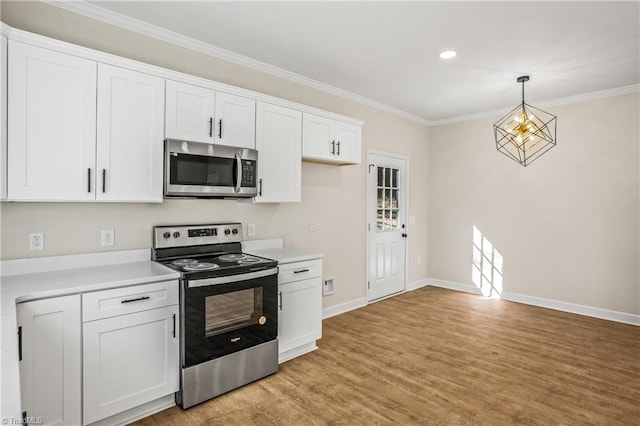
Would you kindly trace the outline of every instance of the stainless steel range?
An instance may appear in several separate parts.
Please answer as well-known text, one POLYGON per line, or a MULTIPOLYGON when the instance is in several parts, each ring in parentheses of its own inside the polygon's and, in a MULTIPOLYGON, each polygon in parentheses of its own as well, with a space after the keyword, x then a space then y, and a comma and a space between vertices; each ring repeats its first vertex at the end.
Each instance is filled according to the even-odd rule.
POLYGON ((180 226, 156 226, 153 230, 153 260, 180 272, 181 388, 176 395, 176 403, 183 408, 187 408, 253 381, 274 373, 278 370, 278 351, 277 328, 278 310, 277 277, 277 261, 241 253, 242 227, 240 223, 180 226))

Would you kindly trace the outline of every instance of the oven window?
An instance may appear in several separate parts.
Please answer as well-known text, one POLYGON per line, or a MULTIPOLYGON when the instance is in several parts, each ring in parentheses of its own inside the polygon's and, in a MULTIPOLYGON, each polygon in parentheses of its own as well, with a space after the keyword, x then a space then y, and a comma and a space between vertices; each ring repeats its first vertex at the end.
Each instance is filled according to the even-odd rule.
POLYGON ((234 187, 234 173, 235 163, 234 159, 190 154, 179 154, 170 156, 170 183, 176 185, 220 186, 229 187, 234 187))
POLYGON ((205 334, 208 337, 258 323, 263 318, 263 287, 259 287, 209 296, 205 298, 205 334))

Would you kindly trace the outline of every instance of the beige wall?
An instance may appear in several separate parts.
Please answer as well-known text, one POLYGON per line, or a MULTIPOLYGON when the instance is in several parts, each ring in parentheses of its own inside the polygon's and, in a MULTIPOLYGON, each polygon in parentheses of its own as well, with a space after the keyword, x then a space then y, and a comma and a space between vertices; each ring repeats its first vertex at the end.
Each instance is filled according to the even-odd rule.
POLYGON ((10 2, 2 1, 1 20, 11 26, 110 53, 264 93, 365 120, 363 131, 363 165, 343 167, 306 163, 302 167, 302 204, 259 205, 230 201, 206 200, 175 200, 157 204, 4 203, 0 206, 2 215, 1 258, 7 259, 104 251, 99 245, 101 228, 115 228, 117 250, 151 247, 151 226, 159 224, 235 221, 256 223, 258 238, 283 237, 287 245, 325 253, 324 274, 336 278, 336 294, 323 299, 325 308, 365 296, 365 221, 366 147, 408 155, 412 162, 411 172, 410 215, 417 217, 416 224, 410 227, 408 282, 413 282, 427 277, 427 262, 416 263, 417 256, 427 259, 427 169, 419 164, 428 158, 428 128, 387 113, 313 89, 101 23, 39 2, 10 2), (28 251, 28 232, 43 231, 45 235, 45 250, 37 252, 28 251), (308 232, 308 220, 316 220, 318 232, 308 232))
POLYGON ((558 116, 558 145, 526 168, 498 153, 493 140, 492 124, 498 117, 432 128, 430 133, 429 192, 429 277, 471 284, 472 246, 472 227, 476 225, 504 256, 504 291, 635 314, 640 314, 639 239, 639 99, 636 93, 545 109, 558 116))

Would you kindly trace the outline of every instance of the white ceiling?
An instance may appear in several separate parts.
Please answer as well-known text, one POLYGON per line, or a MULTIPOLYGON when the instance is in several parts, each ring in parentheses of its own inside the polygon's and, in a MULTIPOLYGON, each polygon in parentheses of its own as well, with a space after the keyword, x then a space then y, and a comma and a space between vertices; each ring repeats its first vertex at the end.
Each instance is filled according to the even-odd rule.
POLYGON ((91 1, 91 6, 98 6, 188 37, 370 99, 435 123, 514 107, 521 99, 520 85, 514 80, 520 75, 527 74, 532 77, 525 87, 526 101, 534 103, 635 85, 640 82, 640 2, 456 2, 291 2, 91 1), (439 51, 454 49, 459 54, 454 60, 443 60, 438 57, 439 51))

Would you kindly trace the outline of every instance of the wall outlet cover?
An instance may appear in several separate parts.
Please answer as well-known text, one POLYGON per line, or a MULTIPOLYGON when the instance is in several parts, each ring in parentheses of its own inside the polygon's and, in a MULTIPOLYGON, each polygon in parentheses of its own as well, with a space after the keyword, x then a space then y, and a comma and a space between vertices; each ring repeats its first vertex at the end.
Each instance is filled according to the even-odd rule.
POLYGON ((102 247, 113 247, 115 244, 115 234, 113 229, 103 229, 101 232, 101 243, 102 247))
POLYGON ((29 234, 29 244, 30 250, 43 250, 44 246, 44 233, 42 232, 35 232, 29 234))

